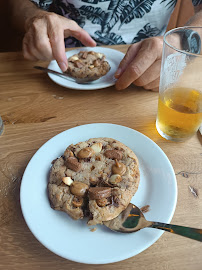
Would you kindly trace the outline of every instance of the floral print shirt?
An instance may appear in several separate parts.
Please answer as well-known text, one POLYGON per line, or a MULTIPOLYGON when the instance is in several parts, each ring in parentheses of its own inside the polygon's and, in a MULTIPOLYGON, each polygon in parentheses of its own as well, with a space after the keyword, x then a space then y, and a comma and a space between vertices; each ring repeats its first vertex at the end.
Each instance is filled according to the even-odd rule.
MULTIPOLYGON (((164 34, 171 15, 178 0, 32 0, 32 2, 36 3, 40 8, 53 11, 58 14, 62 15, 77 22, 79 26, 86 30, 93 38, 97 43, 97 45, 106 45, 129 44, 135 43, 149 37, 160 36, 164 34)), ((65 40, 66 47, 71 47, 82 46, 81 42, 74 38, 70 37, 65 40)), ((202 4, 202 0, 192 0, 193 5, 196 6, 202 4)))

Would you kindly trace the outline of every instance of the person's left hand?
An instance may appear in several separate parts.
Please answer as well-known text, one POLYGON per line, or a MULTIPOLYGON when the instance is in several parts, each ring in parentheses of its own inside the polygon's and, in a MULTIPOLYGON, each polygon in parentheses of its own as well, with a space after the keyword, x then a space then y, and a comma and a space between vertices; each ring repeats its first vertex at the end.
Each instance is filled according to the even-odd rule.
POLYGON ((121 62, 118 69, 115 74, 115 77, 118 79, 116 83, 116 89, 121 90, 126 88, 133 83, 134 85, 143 87, 149 90, 158 91, 159 89, 160 74, 161 64, 162 51, 163 47, 163 37, 152 37, 139 42, 130 46, 125 56, 121 62))

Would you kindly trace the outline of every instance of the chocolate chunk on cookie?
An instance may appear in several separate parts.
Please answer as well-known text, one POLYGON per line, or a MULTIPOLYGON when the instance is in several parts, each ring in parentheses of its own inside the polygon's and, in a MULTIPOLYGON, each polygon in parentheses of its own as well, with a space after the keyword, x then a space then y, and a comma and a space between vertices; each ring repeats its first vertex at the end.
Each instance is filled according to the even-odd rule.
POLYGON ((68 68, 67 73, 72 77, 76 79, 80 79, 80 80, 84 79, 87 81, 91 81, 96 80, 103 76, 107 74, 110 69, 110 65, 109 64, 105 59, 105 55, 101 53, 99 53, 92 51, 80 51, 79 53, 72 56, 68 58, 68 68))
POLYGON ((81 219, 87 215, 89 218, 88 224, 93 225, 100 224, 116 217, 127 207, 138 188, 140 177, 138 165, 138 159, 132 150, 120 142, 110 138, 93 138, 86 141, 68 146, 63 155, 54 161, 51 169, 48 187, 49 197, 51 205, 54 209, 64 211, 74 219, 81 219))

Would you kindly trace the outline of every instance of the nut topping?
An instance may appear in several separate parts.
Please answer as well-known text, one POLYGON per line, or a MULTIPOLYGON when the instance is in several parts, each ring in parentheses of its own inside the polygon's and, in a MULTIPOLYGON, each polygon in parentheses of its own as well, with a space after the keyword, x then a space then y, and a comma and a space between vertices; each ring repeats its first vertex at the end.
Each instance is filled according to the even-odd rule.
POLYGON ((98 183, 98 178, 92 177, 89 178, 90 184, 95 185, 98 183))
POLYGON ((89 68, 92 69, 94 68, 94 65, 90 65, 89 68))
POLYGON ((72 151, 68 149, 66 149, 64 153, 64 156, 67 157, 74 157, 74 155, 72 151))
POLYGON ((95 152, 94 151, 91 147, 87 147, 82 149, 78 152, 77 157, 80 158, 88 158, 94 155, 95 152))
POLYGON ((100 199, 107 198, 111 196, 111 188, 109 187, 93 187, 89 188, 89 197, 91 200, 95 200, 100 199))
POLYGON ((94 150, 95 154, 101 152, 102 148, 102 143, 96 143, 94 144, 90 147, 94 150))
POLYGON ((83 198, 74 196, 73 200, 72 201, 73 206, 76 207, 81 207, 83 203, 83 198))
POLYGON ((86 51, 84 51, 82 57, 84 59, 86 59, 88 55, 88 52, 86 51))
POLYGON ((66 161, 66 164, 67 168, 68 168, 76 172, 80 171, 81 169, 81 162, 80 164, 76 157, 68 157, 66 161))
POLYGON ((75 66, 79 68, 82 68, 84 66, 84 62, 83 64, 80 60, 76 60, 75 62, 75 66))
POLYGON ((69 59, 70 62, 73 62, 80 59, 76 56, 73 56, 70 58, 69 59))
POLYGON ((121 176, 125 174, 126 170, 126 168, 125 164, 122 163, 117 161, 118 160, 115 160, 115 164, 112 166, 112 170, 113 174, 117 174, 121 175, 121 176))
POLYGON ((100 62, 102 62, 98 59, 96 60, 94 60, 93 65, 96 67, 100 66, 100 62))
POLYGON ((109 204, 109 202, 107 198, 103 198, 101 199, 97 199, 96 202, 98 206, 103 207, 109 204))
POLYGON ((97 53, 97 57, 101 59, 102 59, 104 55, 101 53, 97 53))
POLYGON ((114 185, 115 184, 116 184, 122 181, 122 177, 118 174, 113 174, 109 179, 109 183, 114 185))
POLYGON ((63 177, 62 180, 66 185, 70 186, 73 182, 74 181, 70 178, 72 177, 63 177))
POLYGON ((83 197, 87 191, 88 189, 88 185, 84 183, 76 181, 75 181, 71 184, 70 189, 70 190, 72 194, 77 196, 79 197, 83 197))
POLYGON ((123 154, 122 151, 118 150, 106 150, 104 154, 107 158, 121 160, 123 158, 123 154))

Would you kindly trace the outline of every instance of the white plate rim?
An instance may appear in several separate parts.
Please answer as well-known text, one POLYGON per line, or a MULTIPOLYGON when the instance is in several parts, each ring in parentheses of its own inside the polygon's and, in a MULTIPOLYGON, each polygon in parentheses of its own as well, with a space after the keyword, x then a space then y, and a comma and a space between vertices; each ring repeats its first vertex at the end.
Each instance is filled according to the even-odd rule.
MULTIPOLYGON (((91 123, 93 124, 88 124, 74 127, 64 131, 56 135, 43 144, 33 156, 29 162, 24 172, 22 179, 20 190, 20 202, 22 211, 25 221, 33 235, 35 236, 38 241, 48 249, 59 256, 69 260, 74 261, 79 263, 90 264, 103 264, 112 263, 124 260, 132 257, 140 253, 145 250, 156 242, 161 236, 164 232, 165 231, 158 231, 158 236, 153 239, 153 241, 151 241, 137 252, 135 253, 132 251, 123 257, 121 257, 118 259, 110 259, 106 260, 101 259, 98 261, 93 261, 88 259, 84 260, 80 260, 78 257, 70 256, 63 256, 57 249, 51 248, 39 238, 33 230, 32 225, 27 221, 26 217, 26 213, 25 206, 23 203, 23 186, 25 182, 26 176, 26 174, 29 169, 31 165, 32 161, 42 148, 48 144, 53 140, 54 140, 62 134, 64 134, 70 130, 75 130, 84 127, 88 127, 92 128, 93 126, 94 125, 99 126, 97 125, 106 126, 110 126, 123 128, 127 130, 130 130, 141 136, 146 140, 150 142, 154 146, 158 148, 158 149, 167 160, 168 163, 171 168, 173 176, 174 194, 174 199, 172 202, 172 210, 170 214, 165 222, 170 223, 174 214, 177 202, 177 183, 175 173, 173 169, 172 165, 166 155, 160 147, 153 141, 149 138, 143 134, 131 128, 125 126, 108 123, 91 123)), ((143 229, 146 230, 148 229, 143 229)))
MULTIPOLYGON (((116 63, 117 61, 117 67, 118 69, 118 65, 124 56, 124 53, 121 52, 115 49, 103 47, 97 46, 99 47, 83 47, 81 48, 68 51, 66 53, 67 58, 74 54, 78 54, 77 53, 82 50, 85 51, 93 51, 103 53, 106 55, 106 59, 112 67, 110 71, 105 76, 98 80, 94 82, 87 84, 77 84, 76 82, 68 81, 70 85, 65 85, 65 83, 61 83, 66 79, 60 78, 59 82, 57 79, 60 77, 50 73, 47 73, 50 79, 57 84, 66 88, 76 90, 100 90, 114 85, 117 79, 113 78, 107 83, 102 82, 106 76, 111 78, 113 74, 116 70, 113 68, 114 66, 111 59, 113 59, 116 63), (115 54, 115 58, 113 57, 115 54)), ((57 71, 62 72, 59 67, 56 61, 57 60, 53 60, 49 63, 48 68, 52 69, 57 71)))

